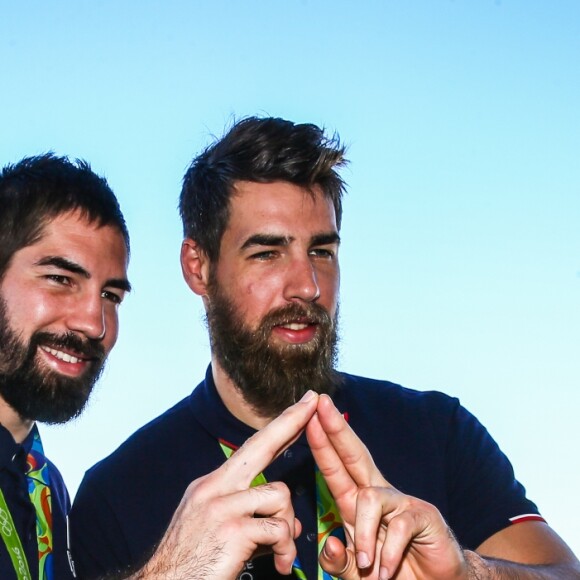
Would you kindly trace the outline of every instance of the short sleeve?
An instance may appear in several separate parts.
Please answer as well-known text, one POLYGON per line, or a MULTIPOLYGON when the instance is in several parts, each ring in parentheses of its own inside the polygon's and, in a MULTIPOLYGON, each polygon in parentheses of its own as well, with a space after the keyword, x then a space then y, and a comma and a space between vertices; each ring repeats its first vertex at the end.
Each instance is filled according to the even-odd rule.
POLYGON ((525 489, 515 478, 513 466, 482 424, 457 402, 450 427, 451 431, 446 452, 447 460, 446 476, 449 501, 449 524, 463 547, 473 550, 494 534, 512 524, 511 520, 525 514, 539 514, 537 506, 531 501, 527 499, 525 489))

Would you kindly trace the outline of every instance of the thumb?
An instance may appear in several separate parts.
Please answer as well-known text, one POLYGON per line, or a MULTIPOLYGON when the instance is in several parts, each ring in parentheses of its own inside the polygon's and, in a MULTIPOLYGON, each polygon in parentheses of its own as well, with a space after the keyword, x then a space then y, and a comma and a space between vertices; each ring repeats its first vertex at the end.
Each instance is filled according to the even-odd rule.
POLYGON ((347 549, 339 539, 331 536, 327 540, 320 554, 319 559, 320 564, 324 571, 335 577, 345 580, 359 580, 360 576, 357 568, 355 556, 351 549, 347 549))

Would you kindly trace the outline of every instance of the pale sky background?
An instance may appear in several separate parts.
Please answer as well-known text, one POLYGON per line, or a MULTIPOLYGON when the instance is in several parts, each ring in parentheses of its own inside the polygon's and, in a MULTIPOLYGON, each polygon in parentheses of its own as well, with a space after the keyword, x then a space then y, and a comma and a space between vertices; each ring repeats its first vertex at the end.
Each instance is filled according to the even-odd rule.
POLYGON ((182 175, 190 160, 235 118, 262 113, 321 125, 338 132, 349 147, 350 166, 343 174, 349 185, 342 235, 342 340, 340 369, 389 380, 422 390, 437 389, 457 396, 486 425, 513 462, 516 473, 553 527, 580 553, 580 469, 577 428, 580 403, 580 3, 576 0, 311 0, 1 1, 0 19, 0 164, 49 150, 89 160, 96 171, 106 176, 119 198, 132 235, 131 280, 135 288, 121 308, 121 337, 86 414, 67 426, 42 429, 47 454, 58 464, 74 495, 85 469, 109 453, 137 428, 188 394, 203 377, 209 354, 200 301, 182 281, 178 258, 182 232, 176 209, 182 175))

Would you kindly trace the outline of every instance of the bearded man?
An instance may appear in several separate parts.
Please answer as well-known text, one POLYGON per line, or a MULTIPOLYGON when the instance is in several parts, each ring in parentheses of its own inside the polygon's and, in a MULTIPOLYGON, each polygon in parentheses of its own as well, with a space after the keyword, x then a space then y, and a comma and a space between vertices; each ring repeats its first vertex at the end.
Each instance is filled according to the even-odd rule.
POLYGON ((63 423, 80 414, 117 338, 119 304, 128 290, 127 271, 129 235, 117 201, 106 181, 93 173, 87 164, 49 154, 25 159, 5 167, 0 175, 0 527, 0 575, 1 579, 22 578, 59 579, 73 578, 67 551, 66 515, 69 510, 69 498, 60 473, 44 454, 36 421, 52 424, 63 423))
MULTIPOLYGON (((547 526, 513 474, 510 463, 478 421, 453 399, 440 393, 415 392, 387 382, 346 375, 335 370, 339 279, 339 252, 343 183, 336 169, 344 164, 343 147, 315 126, 271 118, 249 118, 239 122, 223 137, 195 159, 185 176, 180 205, 185 235, 180 260, 187 285, 204 300, 211 345, 211 363, 204 379, 191 395, 135 434, 112 455, 86 473, 71 514, 73 537, 80 569, 87 578, 100 577, 139 564, 159 542, 189 482, 217 468, 253 433, 265 433, 287 408, 314 389, 319 395, 315 413, 306 422, 306 436, 301 436, 254 478, 253 484, 285 483, 302 529, 291 571, 298 578, 386 579, 571 578, 579 573, 577 560, 560 538, 547 526)), ((188 576, 168 575, 164 578, 271 580, 291 570, 274 565, 280 552, 265 557, 262 541, 232 575, 221 572, 214 563, 244 538, 243 527, 234 527, 228 539, 208 535, 188 576)), ((249 509, 245 515, 270 529, 273 510, 249 509)), ((215 493, 231 506, 232 496, 218 486, 215 493)), ((228 480, 235 481, 238 473, 230 471, 228 480)))

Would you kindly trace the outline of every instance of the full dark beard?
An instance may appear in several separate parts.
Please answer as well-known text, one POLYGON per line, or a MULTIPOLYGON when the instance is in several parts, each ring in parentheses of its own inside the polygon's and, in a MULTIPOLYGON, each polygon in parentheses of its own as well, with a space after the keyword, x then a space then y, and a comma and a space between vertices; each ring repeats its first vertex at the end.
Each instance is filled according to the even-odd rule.
POLYGON ((222 367, 257 414, 262 417, 274 417, 299 400, 306 391, 311 389, 319 393, 332 394, 341 377, 334 369, 337 357, 337 316, 333 321, 325 309, 315 303, 293 304, 271 312, 265 316, 257 330, 251 332, 237 315, 234 305, 213 282, 211 289, 207 318, 212 350, 222 367), (271 331, 276 326, 300 319, 305 318, 318 326, 315 338, 306 344, 270 344, 271 331))
POLYGON ((22 343, 16 333, 12 330, 8 321, 5 303, 0 296, 0 396, 24 419, 30 419, 53 424, 63 423, 79 415, 85 407, 93 387, 102 372, 105 358, 103 346, 98 342, 93 340, 82 341, 76 334, 70 333, 59 335, 42 332, 33 333, 28 345, 22 343), (66 377, 46 368, 42 368, 37 361, 37 351, 40 344, 58 349, 71 349, 84 356, 92 359, 85 373, 79 377, 66 377))

